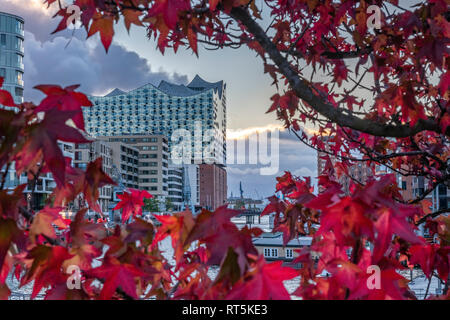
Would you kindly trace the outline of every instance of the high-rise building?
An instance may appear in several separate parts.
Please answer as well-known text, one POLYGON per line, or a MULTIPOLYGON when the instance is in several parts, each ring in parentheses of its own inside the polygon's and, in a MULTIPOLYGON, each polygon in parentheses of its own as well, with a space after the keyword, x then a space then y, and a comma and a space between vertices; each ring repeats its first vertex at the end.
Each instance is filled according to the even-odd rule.
POLYGON ((225 164, 226 160, 226 84, 222 81, 211 83, 204 80, 197 75, 187 86, 173 84, 163 81, 156 87, 150 83, 139 88, 126 92, 116 89, 105 96, 92 96, 88 98, 94 103, 92 107, 84 108, 84 116, 86 123, 86 131, 93 136, 108 136, 138 134, 160 134, 169 138, 168 144, 173 152, 172 146, 179 144, 187 134, 190 140, 191 163, 210 163, 225 164))
POLYGON ((126 166, 137 168, 137 184, 136 188, 149 191, 152 195, 164 198, 168 195, 168 185, 169 155, 168 142, 166 137, 162 135, 155 135, 135 134, 133 135, 118 135, 111 137, 100 137, 98 138, 109 142, 113 146, 120 145, 123 150, 123 144, 136 150, 137 159, 127 159, 130 154, 123 154, 119 157, 114 153, 119 147, 113 147, 113 158, 119 160, 120 169, 124 170, 126 166))
POLYGON ((117 89, 102 97, 96 96, 89 97, 93 103, 92 107, 83 109, 87 132, 93 136, 106 138, 111 142, 120 141, 135 145, 139 149, 139 187, 159 196, 166 197, 173 203, 179 203, 181 193, 183 193, 183 201, 195 207, 204 206, 213 209, 226 202, 226 171, 224 167, 226 160, 226 84, 222 81, 212 83, 205 81, 197 75, 188 85, 177 85, 162 81, 158 87, 148 84, 128 92, 117 89), (142 148, 159 148, 146 141, 141 141, 144 136, 159 136, 166 145, 161 144, 161 159, 157 157, 156 149, 143 150, 142 148), (172 179, 178 179, 177 174, 183 174, 183 189, 176 183, 168 183, 169 166, 172 170, 172 179), (201 179, 199 173, 201 166, 205 172, 204 175, 213 180, 201 179), (184 152, 188 154, 181 155, 177 151, 184 152), (183 145, 181 149, 176 148, 183 145))
POLYGON ((24 69, 23 59, 24 55, 24 21, 21 17, 8 13, 0 12, 0 77, 4 78, 3 88, 11 93, 16 103, 22 103, 23 99, 24 83, 23 79, 24 69))
POLYGON ((212 210, 216 209, 216 208, 225 204, 227 200, 226 198, 227 192, 227 178, 226 171, 221 167, 216 165, 208 164, 199 164, 200 182, 200 206, 207 209, 212 210))

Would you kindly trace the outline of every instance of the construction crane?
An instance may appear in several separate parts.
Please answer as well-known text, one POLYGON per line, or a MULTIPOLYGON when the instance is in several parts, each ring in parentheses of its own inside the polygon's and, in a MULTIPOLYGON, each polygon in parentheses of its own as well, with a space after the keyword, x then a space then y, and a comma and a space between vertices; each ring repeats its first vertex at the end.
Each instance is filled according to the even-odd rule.
POLYGON ((184 183, 183 198, 184 202, 185 210, 190 209, 193 215, 194 213, 195 215, 195 210, 191 197, 191 189, 189 175, 188 170, 188 166, 184 164, 183 168, 184 174, 184 183))

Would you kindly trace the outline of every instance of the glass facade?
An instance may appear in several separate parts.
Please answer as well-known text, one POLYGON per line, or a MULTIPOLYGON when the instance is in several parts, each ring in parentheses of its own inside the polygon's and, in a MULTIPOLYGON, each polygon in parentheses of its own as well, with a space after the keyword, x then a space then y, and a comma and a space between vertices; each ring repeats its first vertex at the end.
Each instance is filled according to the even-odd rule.
POLYGON ((179 129, 186 130, 191 134, 192 150, 193 155, 203 150, 206 144, 214 147, 216 156, 215 163, 225 163, 226 158, 226 112, 225 85, 222 81, 215 83, 209 83, 197 76, 192 82, 186 86, 170 84, 164 81, 157 87, 148 84, 126 93, 117 89, 103 97, 90 96, 93 107, 83 109, 87 132, 93 136, 111 136, 129 134, 161 134, 168 137, 170 147, 173 142, 170 137, 179 129))
POLYGON ((23 102, 23 93, 24 83, 23 79, 24 67, 23 63, 24 51, 24 20, 17 16, 11 14, 0 12, 0 77, 4 78, 3 88, 9 91, 14 98, 16 103, 20 103, 23 102))

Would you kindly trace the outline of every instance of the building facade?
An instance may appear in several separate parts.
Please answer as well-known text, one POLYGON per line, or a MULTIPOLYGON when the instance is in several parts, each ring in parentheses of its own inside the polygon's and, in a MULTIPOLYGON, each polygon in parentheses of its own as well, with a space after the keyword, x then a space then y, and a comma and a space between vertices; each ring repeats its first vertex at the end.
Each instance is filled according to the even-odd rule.
POLYGON ((118 135, 110 137, 97 137, 102 140, 107 141, 113 146, 113 157, 116 161, 116 165, 120 165, 120 169, 129 171, 133 168, 133 188, 146 190, 153 195, 165 200, 168 194, 169 153, 167 137, 160 135, 155 135, 135 134, 133 135, 118 135), (133 148, 134 151, 128 150, 126 154, 122 150, 125 146, 133 148), (120 157, 115 153, 119 152, 119 145, 121 154, 120 157), (137 185, 135 182, 135 175, 137 179, 137 185), (137 160, 131 157, 137 156, 137 160))
MULTIPOLYGON (((299 237, 295 239, 290 240, 285 246, 283 243, 283 237, 281 231, 276 233, 264 233, 260 236, 253 239, 253 243, 257 250, 259 254, 263 255, 266 261, 279 261, 288 262, 292 263, 293 260, 298 257, 299 253, 298 252, 303 248, 311 246, 312 241, 312 237, 299 237)), ((318 257, 317 253, 312 253, 313 259, 317 259, 318 257)), ((300 267, 300 265, 296 265, 298 266, 293 267, 300 267)))
POLYGON ((182 167, 173 166, 169 166, 168 175, 168 194, 166 204, 166 210, 173 211, 181 211, 185 209, 184 206, 184 171, 182 167))
POLYGON ((123 184, 127 188, 139 189, 139 149, 133 146, 128 144, 121 141, 114 141, 104 140, 108 144, 111 149, 112 153, 112 158, 113 168, 116 168, 123 184))
POLYGON ((171 84, 163 80, 158 87, 148 84, 125 93, 117 88, 105 96, 89 96, 94 105, 83 110, 86 123, 86 131, 93 136, 111 136, 137 134, 155 135, 156 134, 168 137, 168 142, 171 152, 176 153, 175 146, 184 146, 191 163, 211 163, 226 164, 226 84, 222 81, 212 83, 205 81, 197 75, 187 86, 171 84))
POLYGON ((11 93, 16 103, 23 103, 24 80, 23 82, 24 66, 23 62, 24 54, 24 21, 21 17, 11 14, 0 12, 0 77, 4 79, 3 88, 11 93))
POLYGON ((214 210, 220 206, 224 205, 227 200, 227 175, 225 169, 221 166, 213 164, 199 164, 199 173, 200 177, 199 182, 200 186, 200 206, 210 210, 214 210))

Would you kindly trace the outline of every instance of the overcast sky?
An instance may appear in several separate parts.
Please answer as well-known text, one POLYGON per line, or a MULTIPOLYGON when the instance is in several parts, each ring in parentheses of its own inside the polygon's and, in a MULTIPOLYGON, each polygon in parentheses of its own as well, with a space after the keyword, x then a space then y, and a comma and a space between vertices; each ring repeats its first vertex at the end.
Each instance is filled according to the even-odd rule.
MULTIPOLYGON (((97 35, 87 40, 83 29, 50 35, 60 20, 51 18, 52 12, 46 9, 41 0, 0 0, 0 10, 18 15, 25 19, 25 99, 39 101, 41 94, 31 88, 38 84, 57 84, 65 86, 79 83, 83 92, 96 95, 105 94, 117 87, 123 90, 129 90, 150 82, 156 85, 162 80, 183 84, 188 83, 197 73, 206 80, 212 82, 224 80, 227 84, 228 129, 236 136, 249 132, 269 130, 280 126, 274 115, 264 113, 270 105, 270 98, 277 90, 270 85, 272 79, 263 73, 263 63, 246 47, 237 50, 229 49, 210 51, 200 48, 198 58, 189 51, 181 49, 176 55, 168 49, 163 56, 157 49, 155 41, 146 39, 145 29, 132 26, 130 34, 120 24, 108 54, 104 50, 97 35)), ((286 132, 280 134, 280 164, 278 172, 269 176, 260 176, 258 167, 254 165, 233 165, 228 167, 229 193, 237 195, 239 191, 239 182, 242 181, 245 195, 255 197, 266 197, 273 194, 276 182, 275 178, 287 170, 299 175, 316 177, 316 152, 303 145, 286 132)))

